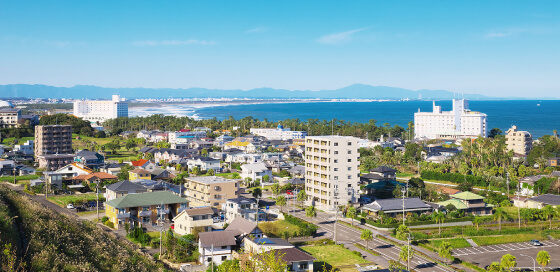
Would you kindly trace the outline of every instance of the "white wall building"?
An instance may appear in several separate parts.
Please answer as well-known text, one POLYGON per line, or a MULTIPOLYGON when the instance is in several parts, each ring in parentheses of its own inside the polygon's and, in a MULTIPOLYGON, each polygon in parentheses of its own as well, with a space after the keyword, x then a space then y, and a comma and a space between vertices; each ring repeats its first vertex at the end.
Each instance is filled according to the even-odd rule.
POLYGON ((358 138, 347 136, 307 136, 305 144, 306 187, 306 192, 308 196, 308 204, 313 205, 321 209, 333 210, 336 205, 345 205, 348 203, 354 203, 358 201, 359 161, 359 153, 358 138))
POLYGON ((265 137, 269 140, 282 140, 299 139, 304 139, 307 135, 307 131, 291 131, 290 128, 284 128, 279 124, 277 128, 251 128, 250 131, 251 134, 265 137))
POLYGON ((435 101, 433 103, 433 112, 419 112, 414 114, 414 126, 415 138, 426 138, 430 139, 443 138, 451 139, 455 138, 476 137, 480 136, 487 137, 487 115, 483 113, 472 111, 468 109, 469 105, 468 100, 462 99, 463 100, 453 99, 452 102, 453 107, 452 111, 442 111, 441 106, 436 106, 435 101))
MULTIPOLYGON (((25 143, 16 145, 14 146, 13 151, 17 151, 21 152, 26 155, 33 155, 34 153, 34 147, 33 140, 27 140, 25 143)), ((1 152, 0 155, 2 155, 1 152)))
POLYGON ((169 143, 174 144, 183 144, 198 140, 207 136, 207 133, 204 131, 189 131, 183 132, 177 131, 179 132, 169 132, 168 135, 168 139, 169 143))
POLYGON ((128 117, 128 103, 124 101, 126 100, 118 95, 113 95, 111 100, 97 100, 75 101, 73 107, 73 113, 75 116, 91 122, 99 122, 101 123, 109 119, 114 119, 118 117, 128 117))

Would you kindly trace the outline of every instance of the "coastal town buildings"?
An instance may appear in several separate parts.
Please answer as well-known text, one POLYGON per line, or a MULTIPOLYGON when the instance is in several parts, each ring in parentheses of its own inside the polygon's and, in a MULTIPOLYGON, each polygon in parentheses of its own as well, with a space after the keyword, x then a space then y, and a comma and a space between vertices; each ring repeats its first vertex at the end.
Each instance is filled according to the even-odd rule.
POLYGON ((21 117, 21 109, 17 108, 7 107, 3 107, 5 108, 0 108, 0 128, 7 128, 18 127, 19 124, 18 121, 21 117))
POLYGON ((197 208, 188 209, 184 210, 180 213, 173 219, 174 227, 173 231, 179 235, 183 235, 192 234, 196 230, 199 232, 208 232, 212 231, 212 227, 213 221, 212 216, 215 212, 209 207, 195 207, 197 208))
POLYGON ((198 177, 191 177, 185 178, 185 191, 184 193, 189 201, 191 202, 191 206, 195 207, 200 206, 209 206, 219 208, 225 203, 226 199, 238 198, 239 188, 238 181, 215 176, 200 176, 198 177))
POLYGON ((513 150, 514 153, 524 155, 528 155, 533 145, 533 141, 532 136, 529 132, 525 131, 519 131, 515 125, 507 131, 506 138, 507 150, 513 150))
POLYGON ((358 138, 347 136, 309 136, 305 138, 306 140, 305 166, 306 168, 306 192, 308 196, 308 203, 324 210, 333 208, 339 205, 344 205, 357 202, 358 198, 359 165, 358 138))
POLYGON ((92 122, 92 123, 97 122, 101 123, 108 119, 112 119, 120 117, 128 117, 128 104, 125 100, 118 95, 113 95, 111 100, 88 100, 84 101, 80 100, 73 103, 73 114, 77 117, 92 122))
POLYGON ((35 131, 34 154, 36 158, 43 155, 62 154, 68 154, 72 153, 72 125, 40 125, 35 127, 35 131))
POLYGON ((257 135, 265 137, 270 140, 282 140, 299 139, 304 139, 307 135, 307 131, 293 131, 289 128, 284 128, 281 124, 276 128, 251 128, 250 131, 251 134, 257 135))
POLYGON ((441 105, 437 107, 434 100, 432 112, 418 112, 414 114, 414 131, 416 139, 421 138, 434 139, 439 138, 448 139, 480 137, 487 137, 487 115, 482 113, 469 110, 469 102, 465 99, 452 99, 452 111, 442 111, 441 105))

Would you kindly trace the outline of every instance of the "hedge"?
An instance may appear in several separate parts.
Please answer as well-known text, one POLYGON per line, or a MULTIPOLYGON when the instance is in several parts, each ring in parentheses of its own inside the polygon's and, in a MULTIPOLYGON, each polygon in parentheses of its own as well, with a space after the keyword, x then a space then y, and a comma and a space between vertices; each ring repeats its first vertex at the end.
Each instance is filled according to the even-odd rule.
POLYGON ((468 175, 464 175, 457 173, 445 173, 434 171, 425 171, 427 170, 421 172, 421 178, 425 180, 439 180, 452 182, 458 184, 460 184, 466 181, 476 186, 486 186, 489 182, 483 178, 478 176, 468 175))
POLYGON ((318 226, 300 219, 298 218, 284 213, 284 218, 286 222, 290 223, 299 227, 300 227, 300 233, 298 233, 298 236, 315 236, 316 232, 317 232, 318 226))

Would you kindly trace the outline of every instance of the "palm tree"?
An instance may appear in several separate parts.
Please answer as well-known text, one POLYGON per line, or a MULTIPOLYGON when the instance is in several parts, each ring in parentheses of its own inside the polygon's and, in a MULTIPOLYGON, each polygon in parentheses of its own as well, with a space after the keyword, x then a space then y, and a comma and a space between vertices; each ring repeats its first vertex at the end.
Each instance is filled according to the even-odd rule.
POLYGON ((287 200, 286 200, 285 196, 281 195, 283 196, 278 196, 276 199, 276 204, 280 206, 281 208, 281 212, 282 214, 283 206, 285 206, 287 204, 287 200))
POLYGON ((307 195, 305 191, 306 190, 300 190, 297 195, 297 201, 300 201, 302 206, 303 206, 303 202, 307 199, 307 195))
POLYGON ((366 249, 369 249, 368 242, 372 240, 373 239, 373 235, 372 231, 368 229, 363 229, 361 233, 360 238, 361 239, 365 241, 366 241, 366 249))
POLYGON ((315 208, 315 206, 310 206, 305 210, 306 212, 306 217, 313 218, 317 216, 317 212, 315 208))
POLYGON ((499 224, 499 230, 501 233, 501 223, 502 219, 507 219, 508 217, 507 213, 506 213, 502 207, 497 207, 494 212, 494 216, 493 217, 498 220, 499 224))
POLYGON ((401 247, 401 250, 399 254, 399 260, 403 260, 403 261, 407 262, 407 270, 409 271, 408 263, 410 259, 412 259, 414 255, 414 251, 409 247, 411 246, 405 245, 401 247))
POLYGON ((439 223, 439 235, 441 235, 441 224, 444 222, 445 216, 442 212, 437 211, 432 214, 432 217, 436 223, 439 223))
POLYGON ((351 218, 351 224, 353 227, 353 221, 357 214, 356 208, 354 207, 350 207, 347 212, 346 215, 347 217, 351 218))
POLYGON ((477 233, 479 230, 479 224, 483 223, 488 220, 486 217, 480 216, 476 216, 473 220, 473 221, 471 222, 475 224, 477 228, 477 233))
POLYGON ((552 226, 552 217, 556 216, 557 212, 554 208, 554 207, 550 205, 546 205, 542 210, 545 217, 546 217, 549 219, 550 225, 549 227, 551 230, 552 226))
POLYGON ((505 254, 507 255, 503 255, 501 259, 501 266, 505 269, 510 270, 517 265, 516 258, 516 257, 510 254, 505 254))
POLYGON ((445 259, 449 259, 452 260, 452 248, 450 243, 445 241, 444 242, 443 241, 438 249, 437 248, 439 256, 445 259))
POLYGON ((277 183, 276 183, 272 185, 271 188, 271 189, 274 194, 274 195, 278 196, 279 193, 281 189, 280 185, 277 183))
POLYGON ((544 267, 550 263, 551 259, 549 253, 546 251, 539 251, 537 255, 536 261, 542 266, 543 266, 543 270, 544 272, 544 267))

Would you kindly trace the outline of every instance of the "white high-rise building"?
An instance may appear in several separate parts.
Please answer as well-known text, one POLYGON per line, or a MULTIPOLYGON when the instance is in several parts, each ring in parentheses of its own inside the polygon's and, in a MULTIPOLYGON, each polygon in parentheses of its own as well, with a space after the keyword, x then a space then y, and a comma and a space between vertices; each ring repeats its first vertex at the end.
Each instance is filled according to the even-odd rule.
POLYGON ((307 136, 307 131, 293 131, 289 128, 285 128, 279 124, 277 128, 251 128, 250 130, 251 134, 265 137, 269 140, 285 140, 302 139, 307 136))
POLYGON ((113 95, 111 100, 97 100, 75 101, 73 107, 73 113, 75 116, 91 122, 97 122, 101 123, 109 119, 113 119, 119 117, 128 117, 128 104, 125 100, 118 95, 113 95))
POLYGON ((420 108, 414 115, 414 126, 415 138, 425 138, 432 139, 441 138, 445 139, 466 138, 471 138, 480 136, 487 137, 487 115, 483 113, 472 111, 469 108, 468 100, 462 99, 463 100, 453 99, 452 102, 453 107, 451 111, 442 111, 441 106, 436 106, 435 101, 433 103, 433 112, 420 112, 420 108))
POLYGON ((309 136, 305 138, 305 158, 306 184, 305 189, 308 196, 308 204, 326 210, 332 210, 336 206, 345 205, 349 203, 357 203, 359 196, 359 189, 358 185, 359 179, 359 148, 358 143, 360 139, 348 136, 309 136))

